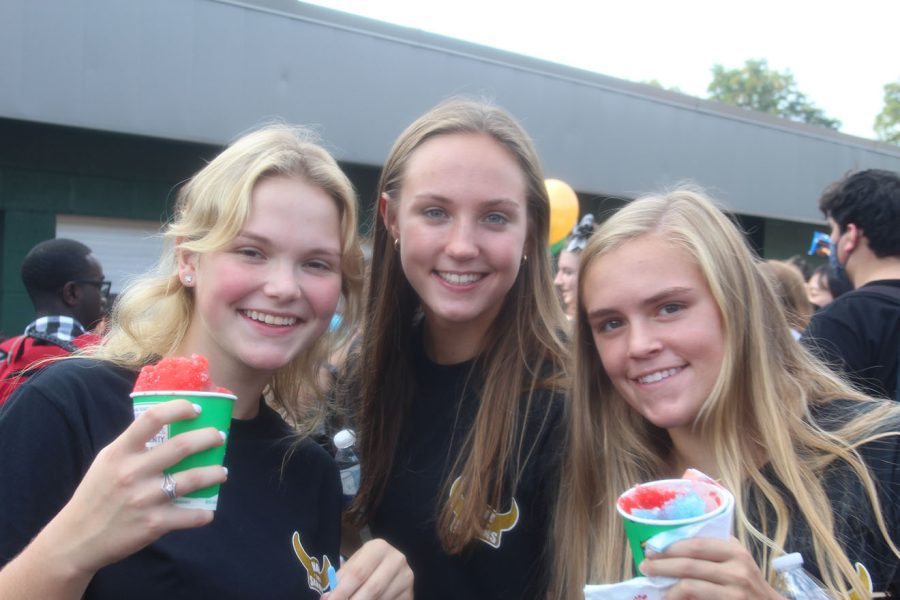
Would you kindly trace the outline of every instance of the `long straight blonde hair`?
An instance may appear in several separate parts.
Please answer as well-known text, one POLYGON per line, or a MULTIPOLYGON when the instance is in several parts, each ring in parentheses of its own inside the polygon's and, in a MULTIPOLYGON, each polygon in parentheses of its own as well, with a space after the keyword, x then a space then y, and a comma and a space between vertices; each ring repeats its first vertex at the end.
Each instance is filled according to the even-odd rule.
MULTIPOLYGON (((520 470, 531 448, 522 448, 525 419, 530 412, 549 414, 549 406, 533 406, 532 395, 538 389, 561 389, 567 351, 561 336, 565 321, 553 291, 551 269, 547 252, 549 231, 549 201, 537 155, 524 129, 506 112, 487 103, 454 98, 439 105, 412 123, 398 138, 385 162, 375 202, 385 193, 392 204, 398 201, 408 160, 423 143, 438 136, 460 133, 483 133, 500 143, 516 160, 525 176, 528 230, 526 244, 529 254, 490 329, 476 363, 483 376, 480 391, 482 399, 475 421, 445 485, 459 476, 459 491, 467 501, 454 509, 445 500, 439 508, 438 534, 446 551, 457 554, 483 532, 488 507, 499 508, 505 484, 510 482, 514 493, 520 470), (528 400, 521 406, 523 393, 528 400)), ((378 508, 393 464, 398 440, 414 394, 413 384, 414 320, 421 302, 406 278, 392 238, 381 219, 375 219, 373 255, 365 318, 365 329, 354 379, 360 396, 358 421, 360 449, 364 466, 360 488, 348 515, 357 523, 363 525, 378 508)))
POLYGON ((666 477, 671 442, 666 431, 654 426, 632 409, 611 383, 600 360, 585 313, 583 277, 598 257, 648 233, 661 233, 692 256, 702 272, 722 315, 726 349, 719 375, 695 422, 695 431, 706 440, 719 469, 721 483, 735 494, 736 537, 756 554, 764 573, 771 579, 770 559, 782 552, 792 517, 785 495, 762 474, 757 463, 762 448, 775 475, 789 493, 810 528, 814 558, 828 587, 839 597, 846 597, 851 587, 862 591, 860 580, 835 536, 832 507, 821 476, 835 460, 847 464, 865 488, 880 530, 894 553, 898 552, 887 531, 871 476, 855 449, 864 442, 899 432, 879 433, 888 417, 896 425, 899 406, 863 397, 812 357, 792 337, 778 301, 739 230, 710 200, 697 191, 682 189, 665 195, 642 198, 627 205, 600 227, 583 252, 580 268, 574 351, 573 389, 567 414, 569 437, 555 517, 554 566, 551 598, 580 599, 586 582, 616 582, 632 577, 630 554, 615 503, 618 494, 638 482, 666 477), (841 398, 858 404, 848 415, 861 414, 831 432, 818 425, 810 409, 841 398), (752 523, 747 514, 760 515, 760 523, 752 523))
POLYGON ((182 239, 181 247, 197 253, 214 252, 223 248, 238 234, 250 214, 252 193, 257 183, 266 178, 279 176, 298 177, 326 192, 334 201, 340 213, 342 296, 344 309, 341 329, 323 336, 276 373, 267 390, 267 398, 294 424, 303 424, 304 430, 314 427, 323 414, 323 405, 311 399, 322 397, 317 384, 319 369, 326 361, 332 344, 349 335, 358 318, 363 276, 362 255, 358 241, 356 196, 352 185, 330 154, 314 142, 315 136, 305 128, 274 123, 247 134, 235 141, 181 188, 176 204, 174 217, 164 230, 165 251, 154 270, 129 285, 117 301, 109 333, 101 344, 88 354, 135 370, 175 351, 188 330, 194 311, 193 292, 179 282, 176 255, 176 239, 182 239))

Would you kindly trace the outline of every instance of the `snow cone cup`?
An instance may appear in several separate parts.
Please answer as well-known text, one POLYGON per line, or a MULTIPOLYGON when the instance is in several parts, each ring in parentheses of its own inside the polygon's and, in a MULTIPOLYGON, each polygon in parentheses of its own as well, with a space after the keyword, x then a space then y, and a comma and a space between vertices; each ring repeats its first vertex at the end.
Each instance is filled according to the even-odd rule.
MULTIPOLYGON (((195 418, 174 422, 165 426, 147 444, 148 450, 177 435, 184 432, 210 427, 226 433, 226 443, 188 456, 165 471, 167 475, 197 467, 219 465, 223 464, 234 404, 236 396, 224 393, 196 391, 147 391, 132 393, 135 419, 153 405, 178 399, 182 399, 201 406, 201 412, 195 418)), ((185 508, 200 508, 208 510, 216 510, 220 485, 216 484, 178 497, 172 502, 177 506, 185 508)))
POLYGON ((631 550, 636 570, 644 559, 648 541, 664 532, 670 532, 669 536, 659 536, 658 540, 667 539, 664 545, 688 537, 709 537, 726 539, 731 535, 734 498, 730 492, 717 485, 705 482, 680 479, 670 479, 651 482, 633 487, 621 495, 617 502, 617 510, 623 518, 625 531, 631 550), (699 498, 701 503, 697 508, 703 512, 694 516, 683 518, 655 518, 644 515, 659 505, 635 507, 641 505, 634 499, 648 491, 659 492, 658 497, 672 496, 699 498))

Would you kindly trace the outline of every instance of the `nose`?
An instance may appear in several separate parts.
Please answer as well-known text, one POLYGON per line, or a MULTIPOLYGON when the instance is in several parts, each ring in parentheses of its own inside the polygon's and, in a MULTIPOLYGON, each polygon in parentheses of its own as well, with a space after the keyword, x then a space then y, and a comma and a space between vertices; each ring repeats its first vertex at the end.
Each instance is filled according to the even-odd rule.
POLYGON ((273 261, 267 271, 265 284, 263 290, 266 295, 281 300, 289 300, 298 297, 301 293, 299 276, 295 268, 291 261, 273 261))
POLYGON ((639 359, 650 357, 659 352, 662 347, 662 343, 653 326, 648 323, 631 321, 628 325, 628 354, 630 358, 639 359))
POLYGON ((465 260, 473 258, 478 255, 478 248, 476 240, 476 232, 474 226, 464 221, 457 221, 451 227, 445 251, 449 255, 454 258, 460 260, 465 260))
POLYGON ((554 285, 558 288, 561 288, 563 284, 563 273, 560 269, 556 274, 553 281, 554 285))

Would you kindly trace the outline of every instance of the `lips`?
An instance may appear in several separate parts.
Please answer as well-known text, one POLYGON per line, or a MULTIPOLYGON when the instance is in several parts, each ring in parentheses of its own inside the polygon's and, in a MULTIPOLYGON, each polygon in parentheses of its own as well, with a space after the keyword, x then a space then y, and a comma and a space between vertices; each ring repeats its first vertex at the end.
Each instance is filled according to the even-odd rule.
POLYGON ((665 369, 653 372, 637 377, 635 380, 642 384, 649 384, 658 382, 668 378, 682 371, 684 367, 676 367, 674 368, 665 369))
POLYGON ((276 315, 253 310, 242 310, 241 313, 246 317, 257 322, 272 326, 281 327, 287 327, 295 325, 299 319, 295 317, 276 315))

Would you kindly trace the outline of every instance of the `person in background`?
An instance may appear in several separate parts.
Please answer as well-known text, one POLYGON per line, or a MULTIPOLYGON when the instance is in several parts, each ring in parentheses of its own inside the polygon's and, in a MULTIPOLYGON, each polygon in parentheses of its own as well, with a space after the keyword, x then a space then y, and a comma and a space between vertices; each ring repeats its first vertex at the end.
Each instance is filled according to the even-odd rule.
POLYGON ((524 129, 504 111, 487 103, 457 99, 444 102, 413 122, 397 139, 385 163, 378 190, 371 275, 363 332, 350 387, 356 389, 359 406, 356 422, 363 479, 347 517, 356 527, 366 526, 405 553, 415 574, 415 597, 430 599, 538 599, 546 592, 548 565, 545 549, 558 466, 566 364, 565 319, 553 289, 548 249, 550 205, 537 155, 524 129))
POLYGON ((872 169, 854 173, 831 185, 820 198, 819 205, 830 226, 831 251, 829 259, 837 272, 844 271, 855 289, 839 297, 814 315, 802 339, 803 343, 836 369, 846 374, 868 394, 900 400, 900 242, 900 175, 889 171, 872 169))
MULTIPOLYGON (((353 187, 332 157, 299 128, 274 124, 241 137, 194 176, 180 191, 173 220, 166 229, 166 251, 155 270, 129 286, 119 298, 109 334, 81 358, 56 361, 19 388, 0 413, 0 547, 0 598, 87 599, 187 598, 317 599, 334 584, 327 567, 339 567, 341 487, 334 459, 304 434, 314 431, 324 408, 316 391, 319 367, 327 360, 333 335, 351 331, 357 313, 363 278, 353 187), (207 356, 211 380, 236 394, 224 466, 197 467, 164 478, 164 471, 187 456, 223 444, 225 435, 211 427, 179 434, 146 451, 146 445, 167 423, 194 418, 200 411, 188 401, 176 400, 151 407, 135 419, 130 394, 141 367, 167 356, 207 356), (215 483, 222 483, 216 512, 178 507, 171 500, 215 483), (342 330, 325 334, 340 297, 345 298, 342 330)), ((359 550, 366 571, 353 556, 340 570, 330 598, 411 598, 412 575, 401 554, 377 539, 359 550)))
POLYGON ((759 264, 762 270, 772 285, 776 295, 780 301, 792 333, 795 339, 799 339, 806 327, 811 317, 813 309, 807 297, 806 285, 796 269, 784 261, 768 260, 759 264))
POLYGON ((557 272, 554 280, 554 284, 559 292, 566 316, 570 321, 574 318, 576 303, 577 278, 579 258, 584 247, 594 230, 594 216, 588 212, 576 225, 565 242, 558 258, 557 272))
POLYGON ((34 308, 36 318, 26 328, 22 335, 11 338, 0 344, 0 405, 49 358, 65 355, 98 342, 101 338, 90 331, 101 321, 107 306, 110 283, 104 276, 102 266, 89 247, 78 241, 62 238, 57 238, 38 243, 28 252, 21 266, 21 278, 34 308))
POLYGON ((823 580, 833 598, 848 598, 851 588, 866 599, 869 591, 898 595, 900 583, 900 404, 861 395, 794 341, 779 303, 742 234, 723 212, 696 190, 678 190, 664 195, 641 198, 622 208, 599 228, 583 251, 574 339, 575 363, 568 415, 569 436, 554 523, 554 582, 550 598, 578 600, 586 583, 614 583, 633 577, 633 565, 615 499, 636 483, 680 477, 687 468, 699 469, 735 494, 734 537, 727 539, 693 538, 680 541, 642 561, 639 575, 679 578, 666 594, 667 600, 694 598, 783 598, 774 588, 773 558, 783 553, 801 552, 805 568, 823 580))
POLYGON ((816 267, 806 285, 808 299, 817 311, 831 303, 836 298, 853 289, 853 287, 844 275, 839 278, 830 262, 816 267))
POLYGON ((807 282, 811 277, 814 270, 811 264, 801 255, 795 254, 790 257, 784 262, 796 270, 799 274, 804 282, 807 282))

